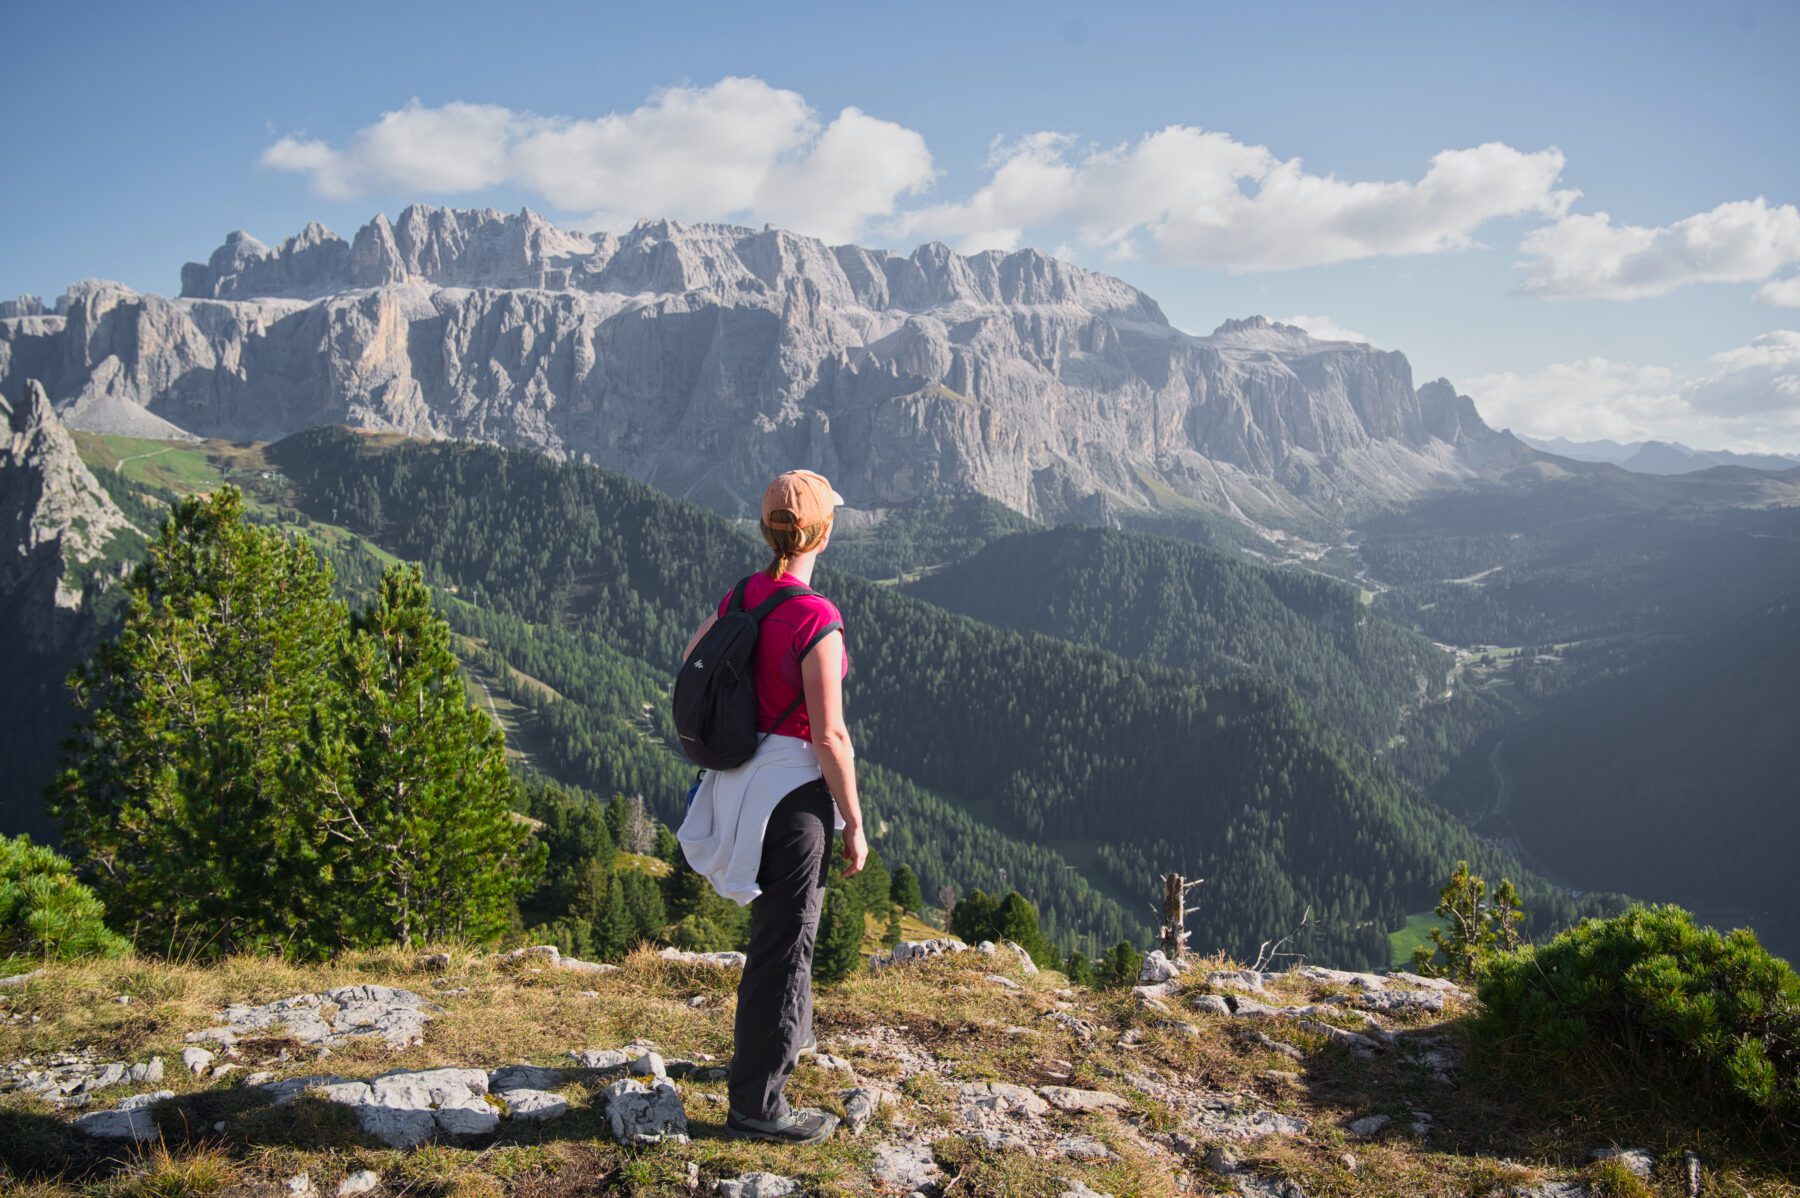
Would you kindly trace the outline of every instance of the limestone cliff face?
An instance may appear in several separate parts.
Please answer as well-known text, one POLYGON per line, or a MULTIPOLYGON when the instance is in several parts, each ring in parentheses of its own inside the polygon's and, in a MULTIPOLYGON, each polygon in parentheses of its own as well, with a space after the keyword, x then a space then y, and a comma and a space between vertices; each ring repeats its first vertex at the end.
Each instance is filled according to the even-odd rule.
POLYGON ((1196 338, 1171 327, 1154 301, 1126 284, 1029 250, 961 256, 934 244, 904 255, 731 226, 644 222, 623 236, 566 233, 535 215, 416 207, 370 222, 348 242, 317 223, 272 249, 241 232, 182 273, 182 297, 169 299, 95 281, 75 285, 52 312, 22 301, 0 320, 0 393, 15 395, 23 377, 43 377, 59 409, 74 426, 144 435, 273 438, 322 422, 489 441, 582 457, 728 509, 754 497, 769 474, 801 463, 827 471, 858 508, 901 503, 936 490, 977 490, 1038 517, 1199 503, 1256 519, 1345 512, 1511 464, 1523 450, 1508 434, 1493 432, 1447 383, 1415 388, 1405 356, 1353 343, 1319 341, 1256 316, 1196 338))
POLYGON ((84 598, 84 569, 101 560, 112 537, 127 527, 126 519, 80 459, 72 440, 36 380, 27 380, 17 404, 0 399, 7 439, 0 447, 0 609, 14 614, 7 626, 23 634, 25 647, 43 653, 61 652, 76 633, 84 598))

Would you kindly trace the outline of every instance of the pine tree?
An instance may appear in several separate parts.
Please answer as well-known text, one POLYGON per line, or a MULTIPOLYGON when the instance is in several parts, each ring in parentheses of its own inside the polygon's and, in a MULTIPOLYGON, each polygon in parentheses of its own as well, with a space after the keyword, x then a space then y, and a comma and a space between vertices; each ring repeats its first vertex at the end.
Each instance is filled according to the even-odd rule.
POLYGON ((897 946, 904 937, 901 908, 897 905, 889 904, 887 924, 883 936, 883 944, 890 950, 897 946))
POLYGON ((1477 980, 1498 953, 1512 951, 1522 942, 1519 927, 1523 917, 1516 889, 1509 880, 1502 880, 1490 901, 1486 896, 1486 882, 1478 875, 1471 874, 1467 862, 1461 860, 1441 892, 1435 913, 1443 925, 1430 931, 1427 944, 1413 949, 1414 967, 1423 974, 1465 981, 1477 980))
POLYGON ((613 841, 620 851, 628 851, 625 840, 629 817, 629 803, 622 794, 615 793, 607 803, 605 811, 606 822, 613 841))
POLYGON ((994 924, 999 905, 997 901, 977 887, 957 902, 949 913, 948 930, 955 936, 970 944, 994 938, 994 924))
POLYGON ((1097 980, 1100 987, 1121 988, 1134 984, 1142 964, 1142 954, 1129 941, 1120 941, 1103 956, 1097 971, 1097 980))
POLYGON ((679 921, 693 915, 710 916, 718 904, 730 901, 719 896, 709 879, 693 870, 683 859, 662 880, 665 898, 665 910, 671 920, 679 921))
POLYGON ((318 758, 338 803, 322 817, 339 848, 339 875, 348 882, 341 900, 359 912, 359 934, 367 941, 462 938, 488 941, 503 931, 509 903, 542 872, 543 847, 532 843, 528 827, 512 815, 513 792, 499 727, 470 701, 450 645, 450 629, 435 609, 417 565, 384 570, 375 602, 356 619, 337 666, 344 694, 329 743, 318 758))
POLYGON ((865 910, 880 912, 890 901, 891 879, 877 847, 870 844, 863 868, 848 881, 856 889, 860 904, 865 910))
POLYGON ((602 961, 615 961, 623 957, 634 943, 635 933, 632 917, 618 870, 610 870, 604 895, 592 922, 592 937, 595 955, 602 961))
POLYGON ((899 906, 901 910, 915 914, 923 914, 923 898, 918 878, 910 866, 902 864, 893 872, 890 887, 890 899, 899 906))
POLYGON ((1036 907, 1016 891, 1011 891, 999 904, 993 918, 990 938, 997 940, 1010 940, 1024 948, 1036 963, 1043 966, 1054 966, 1039 926, 1036 907))
POLYGON ((103 905, 89 888, 76 880, 71 864, 51 849, 32 844, 28 836, 0 837, 0 972, 11 974, 49 962, 86 957, 115 957, 123 954, 129 943, 105 926, 103 905))
POLYGON ((857 894, 850 886, 835 884, 827 887, 817 936, 813 965, 813 977, 820 982, 833 982, 849 976, 862 962, 861 949, 865 928, 865 916, 857 894))
POLYGON ((1097 983, 1093 964, 1080 949, 1071 952, 1064 970, 1065 974, 1072 985, 1092 987, 1097 983))
POLYGON ((318 811, 327 800, 313 774, 296 768, 298 747, 309 742, 333 693, 331 666, 342 641, 345 609, 331 597, 332 573, 303 537, 292 539, 245 521, 240 492, 227 485, 211 495, 178 501, 128 583, 123 627, 70 680, 80 718, 52 792, 52 809, 64 823, 64 845, 114 917, 145 949, 217 952, 261 947, 315 953, 347 939, 345 895, 318 811))
POLYGON ((655 837, 654 856, 674 866, 679 866, 685 863, 685 858, 679 842, 674 832, 665 824, 658 823, 655 837))
POLYGON ((632 942, 660 940, 664 934, 668 921, 661 893, 655 879, 634 869, 618 871, 623 887, 625 904, 632 942))

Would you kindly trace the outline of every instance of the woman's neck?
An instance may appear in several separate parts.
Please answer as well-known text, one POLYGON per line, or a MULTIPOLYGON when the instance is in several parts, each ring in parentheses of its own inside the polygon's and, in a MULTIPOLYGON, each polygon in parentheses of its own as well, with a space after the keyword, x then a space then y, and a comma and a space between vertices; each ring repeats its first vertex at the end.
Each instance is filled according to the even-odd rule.
POLYGON ((803 585, 810 586, 818 553, 814 551, 788 559, 786 573, 794 578, 803 585))

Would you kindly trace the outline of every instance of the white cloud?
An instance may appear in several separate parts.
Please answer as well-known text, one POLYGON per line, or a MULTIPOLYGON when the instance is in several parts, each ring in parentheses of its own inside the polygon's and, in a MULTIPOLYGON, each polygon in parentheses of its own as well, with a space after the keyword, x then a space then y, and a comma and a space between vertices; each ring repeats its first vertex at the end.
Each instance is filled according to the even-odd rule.
MULTIPOLYGON (((1546 296, 1632 299, 1661 295, 1687 284, 1702 282, 1756 282, 1800 261, 1800 211, 1792 204, 1773 206, 1760 196, 1753 200, 1729 202, 1663 227, 1615 226, 1606 212, 1570 215, 1526 235, 1519 248, 1527 256, 1518 264, 1531 270, 1525 290, 1546 296)), ((1800 287, 1791 279, 1765 287, 1758 297, 1779 304, 1785 295, 1800 305, 1800 287)))
POLYGON ((1108 148, 1083 148, 1069 135, 1045 131, 993 147, 990 180, 966 200, 918 209, 896 222, 901 234, 952 237, 965 249, 1015 248, 1029 231, 1069 227, 1083 246, 1120 258, 1134 258, 1149 248, 1165 261, 1243 271, 1297 268, 1389 255, 1430 253, 1472 247, 1476 229, 1495 218, 1535 214, 1560 217, 1579 193, 1554 188, 1565 159, 1555 148, 1525 154, 1499 142, 1439 152, 1418 181, 1354 182, 1305 172, 1300 159, 1279 159, 1266 147, 1238 142, 1226 133, 1171 125, 1131 143, 1108 148))
POLYGON ((592 212, 595 223, 616 228, 644 216, 696 220, 745 219, 770 222, 832 241, 849 241, 875 219, 892 215, 901 197, 925 188, 936 174, 923 138, 915 132, 848 107, 826 125, 800 95, 751 78, 726 78, 707 88, 667 88, 629 112, 586 118, 533 115, 498 106, 455 102, 428 108, 416 99, 356 132, 339 149, 320 140, 288 135, 271 144, 260 158, 265 167, 307 175, 318 193, 338 200, 376 191, 455 193, 509 184, 533 191, 562 212, 592 212))
POLYGON ((1778 329, 1711 357, 1712 373, 1683 380, 1667 367, 1626 364, 1598 357, 1551 365, 1530 373, 1503 372, 1469 379, 1464 387, 1488 422, 1539 437, 1562 435, 1575 439, 1676 440, 1699 447, 1788 452, 1800 450, 1800 331, 1778 329))
POLYGON ((1781 307, 1800 308, 1800 273, 1783 279, 1767 281, 1756 293, 1757 300, 1768 305, 1781 307))
POLYGON ((1698 410, 1723 417, 1773 421, 1800 434, 1800 330, 1775 330, 1754 338, 1749 344, 1714 355, 1711 361, 1721 368, 1711 376, 1695 382, 1689 389, 1689 398, 1698 410))
POLYGON ((1371 343, 1371 339, 1360 333, 1345 328, 1327 316, 1298 314, 1279 318, 1277 323, 1295 326, 1302 329, 1316 339, 1371 343))
POLYGON ((1492 425, 1542 437, 1561 435, 1576 439, 1636 440, 1660 434, 1651 431, 1685 418, 1688 414, 1677 387, 1674 372, 1666 367, 1629 365, 1597 356, 1576 361, 1556 363, 1530 373, 1504 372, 1473 377, 1460 387, 1473 398, 1484 419, 1492 425))

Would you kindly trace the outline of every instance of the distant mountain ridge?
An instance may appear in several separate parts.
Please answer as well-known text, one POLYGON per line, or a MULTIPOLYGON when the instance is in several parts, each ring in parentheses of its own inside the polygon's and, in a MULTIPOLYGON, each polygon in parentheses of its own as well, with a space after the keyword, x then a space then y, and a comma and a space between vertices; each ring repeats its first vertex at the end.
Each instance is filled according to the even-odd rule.
POLYGON ((1736 466, 1752 469, 1780 472, 1800 468, 1800 455, 1771 453, 1749 454, 1726 450, 1700 450, 1680 443, 1655 440, 1621 443, 1609 440, 1575 441, 1563 437, 1539 438, 1520 434, 1519 439, 1534 448, 1582 461, 1613 463, 1635 473, 1658 474, 1678 474, 1694 472, 1718 466, 1736 466))
POLYGON ((742 508, 771 472, 802 463, 827 471, 859 508, 905 504, 934 494, 979 492, 1036 518, 1093 517, 1111 510, 1218 510, 1251 523, 1329 519, 1512 467, 1536 455, 1509 434, 1490 429, 1446 380, 1415 387, 1405 355, 1358 343, 1322 341, 1259 317, 1227 322, 1204 338, 1173 329, 1154 300, 1125 283, 1030 250, 962 256, 933 243, 906 255, 727 225, 644 222, 622 235, 568 233, 534 214, 413 206, 391 221, 380 215, 347 240, 316 223, 272 249, 241 231, 182 273, 182 296, 169 299, 94 280, 75 285, 53 308, 24 296, 0 314, 0 394, 38 377, 72 426, 140 435, 267 439, 325 423, 485 441, 592 460, 727 511, 742 508))

